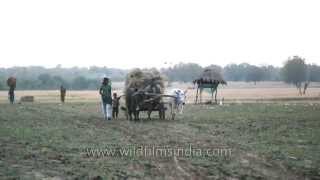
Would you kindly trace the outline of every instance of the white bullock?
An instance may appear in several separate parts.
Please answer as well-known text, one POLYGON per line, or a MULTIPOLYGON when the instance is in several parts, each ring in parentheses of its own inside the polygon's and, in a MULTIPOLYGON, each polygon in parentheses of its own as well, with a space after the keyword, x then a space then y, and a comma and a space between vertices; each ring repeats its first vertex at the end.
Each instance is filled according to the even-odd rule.
POLYGON ((176 113, 182 114, 186 99, 187 90, 185 91, 184 91, 180 89, 172 89, 169 94, 175 98, 171 98, 170 102, 168 103, 170 107, 171 112, 171 116, 172 120, 174 120, 176 113))

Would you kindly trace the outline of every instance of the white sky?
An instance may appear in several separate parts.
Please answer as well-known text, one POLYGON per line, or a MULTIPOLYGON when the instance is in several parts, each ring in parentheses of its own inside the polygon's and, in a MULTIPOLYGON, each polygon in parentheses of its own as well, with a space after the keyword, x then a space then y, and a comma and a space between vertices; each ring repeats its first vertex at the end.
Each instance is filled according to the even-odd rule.
POLYGON ((305 58, 308 63, 320 63, 320 0, 230 0, 208 1, 196 0, 192 1, 184 0, 163 0, 159 1, 147 0, 143 1, 139 0, 88 1, 78 0, 20 0, 0 0, 0 67, 39 65, 51 67, 61 63, 63 67, 80 66, 100 66, 130 68, 135 67, 165 67, 180 62, 195 62, 204 66, 211 64, 225 65, 231 63, 237 63, 246 62, 257 65, 268 64, 279 66, 290 56, 299 55, 305 58))

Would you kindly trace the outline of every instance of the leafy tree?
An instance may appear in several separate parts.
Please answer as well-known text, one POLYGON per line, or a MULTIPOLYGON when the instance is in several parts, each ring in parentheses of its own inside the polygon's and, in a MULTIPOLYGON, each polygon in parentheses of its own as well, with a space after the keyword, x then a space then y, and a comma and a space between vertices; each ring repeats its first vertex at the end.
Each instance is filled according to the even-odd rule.
POLYGON ((239 81, 240 79, 239 73, 238 70, 238 65, 236 64, 230 64, 226 66, 225 66, 224 71, 223 73, 225 78, 227 79, 225 80, 234 81, 239 81))
POLYGON ((42 83, 44 84, 51 80, 51 78, 50 74, 44 73, 46 74, 40 74, 38 77, 38 78, 41 82, 42 83))
POLYGON ((280 81, 281 79, 280 72, 280 68, 272 66, 273 65, 267 65, 269 66, 264 66, 260 67, 262 70, 264 75, 263 76, 263 81, 280 81))
POLYGON ((57 89, 58 88, 62 85, 66 88, 69 88, 70 84, 69 86, 69 83, 60 76, 53 76, 52 79, 54 83, 54 85, 57 89))
POLYGON ((317 64, 311 64, 313 65, 308 65, 308 79, 311 81, 316 82, 320 82, 320 66, 315 65, 317 64))
POLYGON ((294 84, 297 88, 299 91, 300 96, 302 93, 302 85, 304 81, 305 83, 305 91, 308 84, 308 82, 306 82, 307 78, 307 67, 305 63, 305 60, 298 56, 294 56, 293 58, 289 58, 285 63, 284 67, 282 68, 282 72, 283 80, 287 83, 294 84))
POLYGON ((53 79, 50 74, 46 73, 42 74, 41 73, 38 77, 39 82, 40 82, 39 86, 43 89, 55 89, 56 85, 53 79))
POLYGON ((191 82, 195 79, 202 73, 203 69, 202 67, 197 64, 193 63, 181 63, 176 65, 172 68, 164 69, 163 68, 161 72, 165 74, 169 79, 171 81, 176 81, 191 82))
POLYGON ((42 87, 38 88, 35 87, 39 87, 40 83, 41 82, 37 79, 32 79, 24 78, 20 77, 22 78, 18 78, 17 85, 17 89, 21 90, 24 89, 30 90, 37 89, 43 89, 42 87))
POLYGON ((5 88, 5 87, 2 81, 0 79, 0 90, 4 90, 5 88))
POLYGON ((255 83, 253 84, 256 84, 256 82, 261 81, 263 80, 265 73, 263 69, 264 68, 262 68, 255 66, 249 66, 246 73, 247 74, 246 77, 246 81, 250 81, 255 83))
POLYGON ((235 81, 244 81, 246 80, 248 75, 248 71, 251 66, 252 65, 245 63, 243 63, 238 65, 236 64, 231 64, 227 65, 224 69, 224 73, 223 73, 226 80, 235 81))
POLYGON ((89 85, 88 86, 88 81, 85 77, 81 76, 79 76, 75 78, 72 83, 72 88, 76 90, 80 90, 87 89, 89 85))

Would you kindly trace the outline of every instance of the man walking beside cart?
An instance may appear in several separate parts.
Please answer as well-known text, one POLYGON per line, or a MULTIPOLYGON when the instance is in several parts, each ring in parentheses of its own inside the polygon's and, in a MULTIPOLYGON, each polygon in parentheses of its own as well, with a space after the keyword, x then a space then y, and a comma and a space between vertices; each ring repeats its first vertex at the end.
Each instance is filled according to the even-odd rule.
POLYGON ((103 80, 102 84, 99 90, 99 94, 101 95, 102 103, 102 107, 105 121, 106 120, 111 120, 112 116, 112 101, 111 88, 111 84, 109 82, 109 78, 105 77, 103 80))

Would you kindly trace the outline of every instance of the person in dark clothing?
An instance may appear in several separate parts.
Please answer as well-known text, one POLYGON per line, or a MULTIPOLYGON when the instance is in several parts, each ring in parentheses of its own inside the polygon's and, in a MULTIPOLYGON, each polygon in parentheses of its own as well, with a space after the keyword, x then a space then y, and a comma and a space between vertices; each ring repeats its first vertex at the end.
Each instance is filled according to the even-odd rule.
POLYGON ((8 93, 9 97, 9 100, 12 105, 14 102, 15 96, 14 98, 15 94, 14 96, 14 89, 16 89, 12 86, 11 86, 8 93))
POLYGON ((11 78, 10 76, 7 80, 7 84, 9 88, 8 95, 9 97, 8 98, 11 104, 13 104, 15 100, 15 96, 14 91, 16 87, 16 80, 17 82, 16 78, 11 76, 11 78))
POLYGON ((66 92, 66 88, 65 87, 61 85, 60 90, 60 99, 63 104, 65 101, 66 92))
POLYGON ((119 108, 119 102, 121 97, 117 97, 117 93, 113 93, 112 106, 113 110, 112 108, 112 116, 115 120, 116 119, 118 118, 119 108))
POLYGON ((101 95, 102 101, 102 106, 105 120, 111 120, 112 112, 111 113, 112 109, 111 110, 112 103, 111 86, 108 78, 104 78, 102 84, 100 88, 99 93, 101 95))

